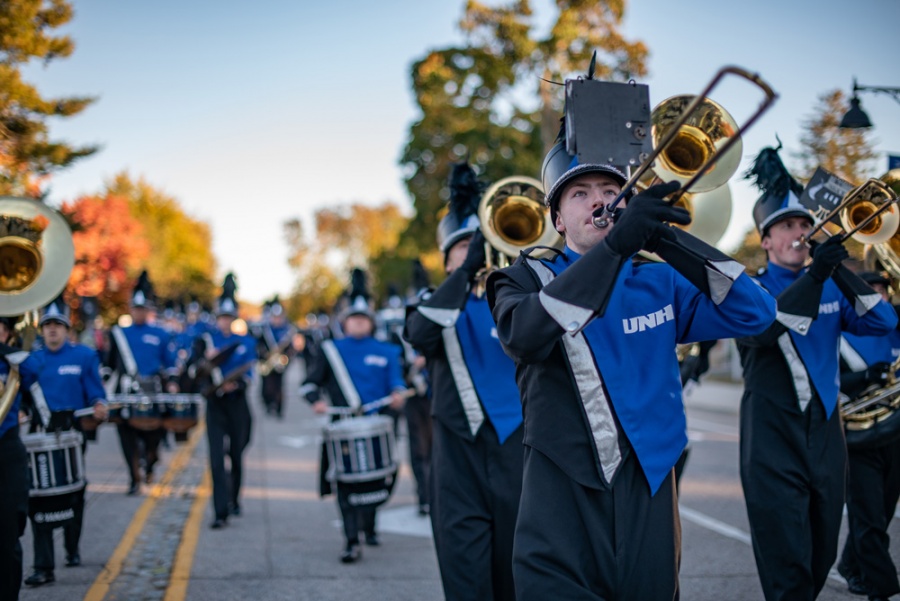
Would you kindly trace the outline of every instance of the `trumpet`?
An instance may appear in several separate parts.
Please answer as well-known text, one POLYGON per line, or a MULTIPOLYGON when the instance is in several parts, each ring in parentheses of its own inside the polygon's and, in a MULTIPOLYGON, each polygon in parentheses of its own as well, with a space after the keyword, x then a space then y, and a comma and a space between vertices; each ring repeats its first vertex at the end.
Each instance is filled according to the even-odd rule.
POLYGON ((654 169, 659 177, 665 181, 677 180, 682 186, 670 197, 670 204, 674 204, 689 190, 708 192, 724 184, 737 170, 741 154, 741 135, 777 100, 777 95, 768 84, 757 75, 735 66, 728 66, 721 69, 698 96, 675 96, 656 106, 651 115, 654 150, 630 177, 615 200, 598 211, 593 220, 593 225, 599 229, 607 228, 613 221, 614 210, 622 199, 627 197, 650 169, 654 169), (727 74, 739 76, 751 82, 762 90, 765 99, 741 127, 721 106, 707 98, 710 93, 727 74))
POLYGON ((808 233, 792 243, 795 249, 804 244, 808 245, 813 236, 821 230, 828 232, 829 237, 837 235, 843 241, 851 237, 864 244, 881 244, 889 241, 897 231, 900 224, 900 212, 897 207, 898 195, 889 185, 879 179, 871 178, 848 193, 836 207, 814 225, 808 233), (840 218, 842 230, 831 234, 824 226, 836 218, 840 218))

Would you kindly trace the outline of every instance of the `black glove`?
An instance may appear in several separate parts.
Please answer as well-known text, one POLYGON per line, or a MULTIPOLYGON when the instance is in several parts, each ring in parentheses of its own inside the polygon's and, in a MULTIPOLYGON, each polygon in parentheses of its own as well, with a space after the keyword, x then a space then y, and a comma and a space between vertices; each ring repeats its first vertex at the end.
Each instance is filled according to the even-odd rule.
POLYGON ((642 249, 653 250, 660 238, 674 239, 674 234, 664 222, 686 225, 691 221, 690 215, 685 209, 671 206, 663 198, 677 190, 681 186, 677 181, 653 186, 629 200, 626 207, 614 224, 613 228, 606 238, 608 246, 614 252, 624 257, 632 256, 642 249))
POLYGON ((890 372, 891 364, 884 362, 880 362, 869 367, 865 370, 866 376, 866 380, 868 384, 884 384, 887 382, 890 372))
POLYGON ((467 273, 470 279, 474 277, 485 265, 486 260, 485 249, 485 240, 483 235, 480 230, 476 230, 470 239, 468 252, 466 257, 459 269, 467 273))
POLYGON ((823 282, 831 276, 838 265, 843 261, 849 258, 849 253, 843 245, 839 236, 833 236, 824 242, 819 244, 814 244, 811 249, 813 260, 809 268, 809 273, 812 278, 819 282, 823 282))

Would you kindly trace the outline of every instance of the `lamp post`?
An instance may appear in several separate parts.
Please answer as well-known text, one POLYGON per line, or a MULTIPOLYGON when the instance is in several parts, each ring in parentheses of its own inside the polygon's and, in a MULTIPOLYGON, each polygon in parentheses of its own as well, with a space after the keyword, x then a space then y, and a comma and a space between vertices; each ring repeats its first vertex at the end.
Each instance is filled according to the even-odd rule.
POLYGON ((853 94, 850 101, 851 107, 843 117, 839 125, 842 128, 855 129, 872 127, 872 124, 867 114, 862 110, 857 93, 862 91, 889 94, 900 104, 900 88, 892 87, 868 86, 862 86, 858 85, 854 77, 853 84, 853 94))

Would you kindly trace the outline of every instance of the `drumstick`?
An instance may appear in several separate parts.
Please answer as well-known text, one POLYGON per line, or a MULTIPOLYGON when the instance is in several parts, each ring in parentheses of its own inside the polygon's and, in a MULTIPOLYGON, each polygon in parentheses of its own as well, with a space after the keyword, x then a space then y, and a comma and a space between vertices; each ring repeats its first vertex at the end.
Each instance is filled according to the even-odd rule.
MULTIPOLYGON (((358 411, 366 411, 383 407, 389 405, 393 402, 393 395, 388 395, 364 404, 363 404, 356 410, 350 407, 340 406, 332 406, 326 408, 326 414, 337 415, 350 415, 358 411)), ((411 389, 406 389, 400 392, 401 396, 405 399, 415 395, 415 391, 411 389)))

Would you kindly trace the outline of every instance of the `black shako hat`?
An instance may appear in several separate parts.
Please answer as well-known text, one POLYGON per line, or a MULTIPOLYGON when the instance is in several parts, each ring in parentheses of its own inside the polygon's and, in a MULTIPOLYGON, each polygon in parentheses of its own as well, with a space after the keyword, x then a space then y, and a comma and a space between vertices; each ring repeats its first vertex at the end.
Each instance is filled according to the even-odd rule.
POLYGON ((780 142, 777 148, 766 147, 762 149, 755 159, 751 168, 745 173, 744 178, 752 180, 761 193, 753 209, 753 217, 759 233, 764 237, 769 227, 776 222, 789 217, 804 217, 814 222, 813 216, 808 209, 801 204, 799 199, 803 191, 803 186, 792 177, 782 162, 778 153, 782 146, 780 142))
POLYGON ((870 285, 877 284, 881 284, 887 288, 891 285, 891 277, 884 271, 867 271, 859 273, 859 275, 864 281, 870 285))
POLYGON ((225 316, 238 317, 238 304, 235 297, 237 287, 234 275, 229 272, 225 277, 223 284, 221 295, 217 301, 215 310, 216 316, 225 316))
POLYGON ((69 328, 71 327, 70 310, 63 297, 62 293, 45 306, 41 312, 38 325, 41 326, 50 321, 56 321, 63 324, 69 328))
POLYGON ((143 270, 139 276, 132 293, 130 304, 131 308, 142 308, 153 309, 155 300, 154 290, 147 271, 143 270))
POLYGON ((354 268, 351 273, 351 279, 350 288, 346 294, 347 305, 339 312, 339 321, 343 322, 347 318, 353 315, 363 315, 370 318, 374 324, 375 318, 375 313, 370 302, 371 296, 368 290, 367 275, 363 269, 359 268, 354 268))
POLYGON ((477 213, 482 193, 485 187, 478 179, 474 169, 466 162, 461 162, 453 165, 449 183, 450 190, 449 211, 439 222, 437 230, 437 242, 441 252, 445 254, 455 244, 464 238, 473 234, 480 225, 477 213))

